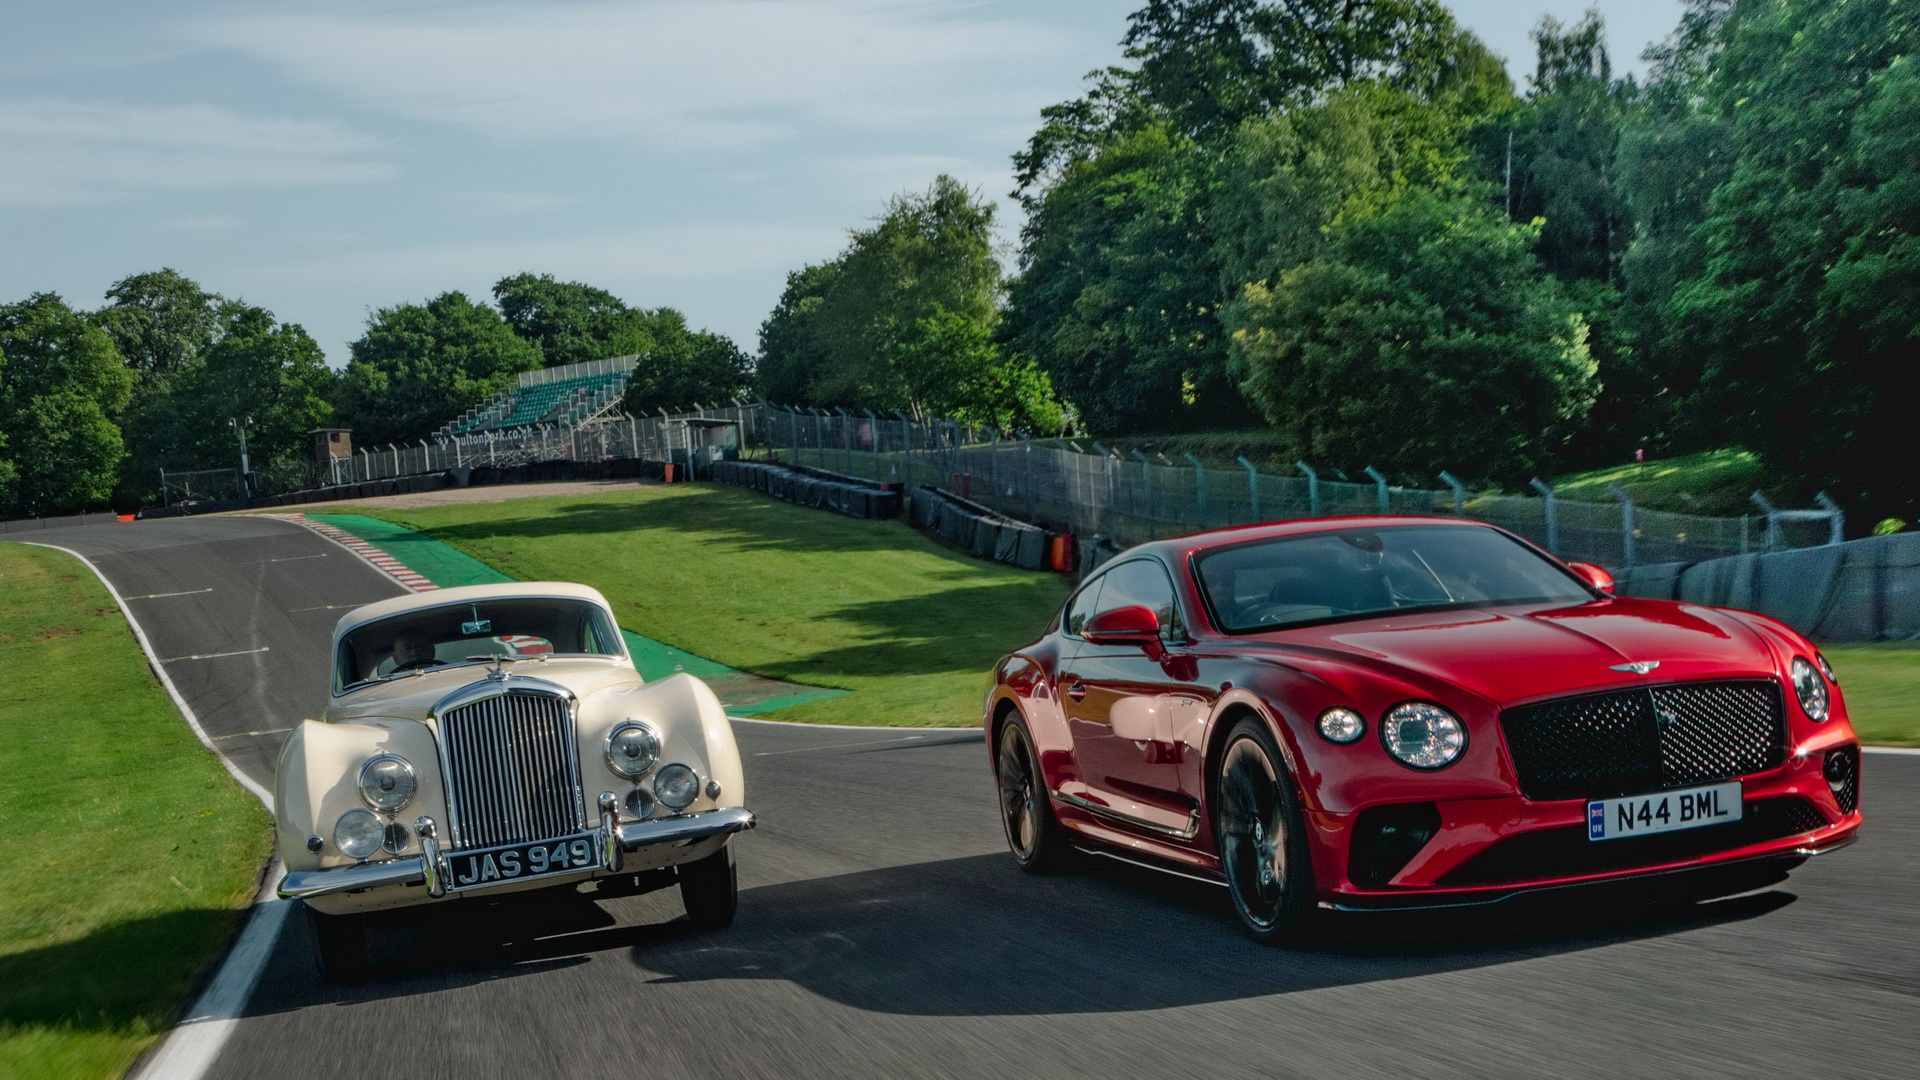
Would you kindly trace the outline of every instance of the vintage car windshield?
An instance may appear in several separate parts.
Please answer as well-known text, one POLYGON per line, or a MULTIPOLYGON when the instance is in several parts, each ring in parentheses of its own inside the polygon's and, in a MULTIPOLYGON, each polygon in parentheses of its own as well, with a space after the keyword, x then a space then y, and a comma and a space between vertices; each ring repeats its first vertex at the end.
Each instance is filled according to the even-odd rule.
POLYGON ((444 605, 413 611, 356 627, 341 638, 335 660, 334 693, 398 675, 454 665, 524 659, 559 654, 623 657, 626 653, 619 633, 601 606, 580 599, 519 597, 444 605))
POLYGON ((1195 560, 1196 575, 1221 630, 1243 632, 1398 611, 1530 602, 1586 602, 1594 595, 1569 573, 1503 533, 1483 528, 1435 525, 1327 531, 1228 546, 1200 553, 1195 560))

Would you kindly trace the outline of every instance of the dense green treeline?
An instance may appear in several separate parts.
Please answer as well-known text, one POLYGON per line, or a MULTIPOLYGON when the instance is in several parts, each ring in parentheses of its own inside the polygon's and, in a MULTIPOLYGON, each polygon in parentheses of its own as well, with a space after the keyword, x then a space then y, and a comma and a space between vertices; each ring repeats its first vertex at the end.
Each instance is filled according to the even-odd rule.
MULTIPOLYGON (((1672 36, 1649 51, 1643 81, 1617 76, 1596 13, 1571 26, 1541 21, 1534 70, 1516 88, 1499 62, 1436 1, 1150 0, 1127 20, 1125 64, 1090 74, 1081 97, 1049 108, 1014 164, 1024 220, 1012 273, 998 281, 983 232, 963 252, 927 245, 924 257, 966 266, 938 310, 967 332, 903 345, 935 300, 905 301, 850 269, 897 219, 918 215, 925 235, 973 235, 986 204, 947 181, 897 202, 835 262, 798 271, 762 331, 759 388, 774 401, 942 411, 1045 434, 1063 422, 1099 436, 1263 427, 1312 461, 1430 476, 1441 469, 1507 482, 1654 454, 1739 446, 1758 452, 1770 470, 1844 497, 1858 521, 1915 516, 1920 489, 1902 461, 1903 427, 1920 402, 1920 80, 1911 57, 1917 19, 1905 0, 1691 0, 1672 36), (991 405, 958 391, 914 393, 847 374, 889 351, 960 386, 989 372, 1020 373, 991 405)), ((916 267, 895 272, 930 282, 941 274, 916 267)))
POLYGON ((297 324, 280 322, 272 312, 209 292, 171 268, 127 277, 110 287, 98 311, 75 310, 58 296, 42 293, 0 308, 0 514, 54 515, 114 506, 130 509, 159 502, 161 470, 235 468, 240 460, 235 420, 244 424, 258 486, 282 491, 311 481, 310 430, 348 426, 363 447, 416 442, 468 408, 507 390, 522 371, 620 355, 641 357, 624 406, 637 413, 729 400, 747 391, 752 361, 726 337, 691 328, 676 309, 635 309, 602 289, 527 272, 497 282, 490 305, 454 292, 373 312, 343 371, 331 370, 318 344, 297 324))

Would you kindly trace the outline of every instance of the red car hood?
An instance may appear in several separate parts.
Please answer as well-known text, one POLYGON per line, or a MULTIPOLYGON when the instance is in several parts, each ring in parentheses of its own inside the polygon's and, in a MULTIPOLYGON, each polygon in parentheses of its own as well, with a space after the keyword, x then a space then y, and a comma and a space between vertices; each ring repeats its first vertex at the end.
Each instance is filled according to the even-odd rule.
POLYGON ((1778 664, 1764 640, 1730 613, 1670 602, 1617 598, 1575 605, 1518 606, 1385 617, 1290 630, 1262 636, 1273 644, 1342 655, 1370 667, 1383 664, 1459 687, 1502 705, 1610 687, 1713 677, 1776 676, 1778 664), (1617 664, 1656 661, 1658 666, 1644 674, 1614 669, 1617 664))

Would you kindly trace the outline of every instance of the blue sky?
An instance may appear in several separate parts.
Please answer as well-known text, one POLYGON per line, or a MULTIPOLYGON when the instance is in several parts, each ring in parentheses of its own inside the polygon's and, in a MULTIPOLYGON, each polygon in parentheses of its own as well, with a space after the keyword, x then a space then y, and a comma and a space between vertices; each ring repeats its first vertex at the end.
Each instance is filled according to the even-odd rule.
MULTIPOLYGON (((498 278, 527 269, 597 284, 640 306, 671 305, 749 349, 789 270, 828 258, 897 191, 923 188, 942 171, 999 197, 1011 188, 1008 159, 1034 128, 1040 107, 1074 96, 1086 71, 1115 61, 1131 0, 554 0, 547 2, 135 2, 11 0, 0 80, 0 303, 50 289, 87 308, 120 276, 170 265, 212 290, 265 306, 311 331, 338 366, 372 309, 459 289, 480 299, 498 278)), ((1523 77, 1532 69, 1530 30, 1544 13, 1574 21, 1588 2, 1461 0, 1454 11, 1523 77)), ((1601 3, 1618 69, 1677 23, 1678 0, 1601 3)), ((1000 229, 1011 239, 1018 221, 1005 204, 1000 229)))

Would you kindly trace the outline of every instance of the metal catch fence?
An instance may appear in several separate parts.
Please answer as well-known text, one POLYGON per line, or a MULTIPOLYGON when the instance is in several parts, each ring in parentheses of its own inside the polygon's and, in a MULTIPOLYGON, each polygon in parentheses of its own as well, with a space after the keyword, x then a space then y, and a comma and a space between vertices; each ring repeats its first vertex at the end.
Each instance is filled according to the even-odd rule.
POLYGON ((675 415, 609 417, 584 422, 451 437, 360 452, 301 477, 278 475, 268 495, 310 487, 381 480, 453 469, 563 461, 654 460, 688 462, 701 474, 700 421, 738 424, 743 455, 776 454, 787 460, 877 481, 946 488, 1007 515, 1086 538, 1101 536, 1121 546, 1212 528, 1295 517, 1385 513, 1465 516, 1499 525, 1566 558, 1617 568, 1822 545, 1840 540, 1839 509, 1777 510, 1730 518, 1640 509, 1629 500, 1590 502, 1557 498, 1544 483, 1530 496, 1471 490, 1443 472, 1444 489, 1398 486, 1372 470, 1368 484, 1327 478, 1304 462, 1291 475, 1262 470, 1242 457, 1234 467, 1132 451, 1124 456, 1088 440, 1012 438, 949 420, 739 403, 675 415))

